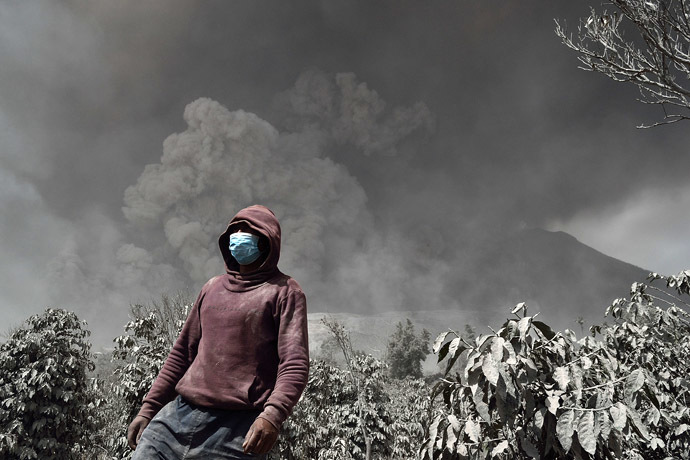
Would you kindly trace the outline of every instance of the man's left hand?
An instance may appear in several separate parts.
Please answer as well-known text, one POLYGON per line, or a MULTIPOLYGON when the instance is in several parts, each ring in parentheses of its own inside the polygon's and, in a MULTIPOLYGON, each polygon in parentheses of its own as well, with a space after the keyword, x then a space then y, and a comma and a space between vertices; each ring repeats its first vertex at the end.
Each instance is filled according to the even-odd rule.
POLYGON ((258 417, 251 426, 247 434, 243 445, 244 453, 264 454, 269 452, 275 443, 279 434, 279 430, 270 422, 264 418, 258 417))

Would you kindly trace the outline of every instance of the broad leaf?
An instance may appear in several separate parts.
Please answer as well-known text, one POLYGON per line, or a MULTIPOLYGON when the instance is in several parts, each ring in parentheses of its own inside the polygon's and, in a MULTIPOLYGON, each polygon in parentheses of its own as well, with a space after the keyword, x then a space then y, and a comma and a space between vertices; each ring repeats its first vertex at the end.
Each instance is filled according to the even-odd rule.
POLYGON ((642 421, 640 416, 635 410, 631 408, 627 408, 627 412, 628 418, 632 421, 632 425, 636 432, 645 440, 649 439, 649 435, 648 431, 646 427, 642 421))
POLYGON ((485 394, 481 387, 477 387, 477 389, 473 396, 473 401, 475 404, 475 408, 477 412, 483 420, 489 423, 491 422, 491 418, 488 404, 483 401, 485 394))
POLYGON ((625 381, 624 393, 626 400, 630 400, 634 394, 642 388, 644 384, 645 380, 644 373, 642 369, 636 369, 628 375, 625 381))
POLYGON ((469 436, 470 440, 474 442, 479 442, 480 432, 480 427, 478 423, 471 419, 468 419, 465 424, 465 428, 464 429, 465 433, 469 436))
POLYGON ((609 415, 609 411, 605 410, 600 410, 595 413, 595 434, 600 433, 602 439, 607 440, 609 436, 612 426, 611 420, 609 415))
POLYGON ((591 455, 595 454, 597 441, 594 431, 594 415, 592 411, 583 411, 579 417, 577 428, 579 442, 583 449, 591 455))
POLYGON ((532 321, 532 317, 522 317, 518 323, 518 329, 520 336, 520 340, 524 341, 529 330, 532 321))
POLYGON ((504 350, 504 346, 505 340, 501 337, 495 337, 492 342, 491 347, 491 354, 494 360, 498 362, 503 361, 504 350))
POLYGON ((536 328, 542 333, 547 340, 551 340, 556 335, 554 331, 546 324, 540 321, 535 320, 532 323, 534 326, 536 328))
POLYGON ((462 340, 458 337, 453 339, 450 343, 449 348, 449 354, 451 358, 456 356, 456 354, 462 340))
POLYGON ((618 402, 609 409, 611 415, 612 423, 612 427, 616 430, 621 431, 625 428, 627 416, 627 411, 626 407, 622 402, 618 402))
POLYGON ((457 441, 457 436, 456 431, 452 425, 448 425, 446 432, 446 450, 452 453, 455 451, 455 445, 457 441))
POLYGON ((457 433, 461 430, 461 426, 460 422, 455 415, 451 414, 450 413, 447 417, 447 418, 450 424, 457 433))
POLYGON ((448 353, 451 342, 446 342, 438 351, 438 353, 437 362, 440 363, 445 358, 448 353))
POLYGON ((511 312, 511 314, 515 314, 520 311, 522 310, 522 314, 523 316, 525 315, 527 310, 527 306, 525 302, 522 302, 518 304, 513 309, 511 312))
POLYGON ((537 459, 540 457, 537 448, 532 444, 530 440, 523 436, 520 436, 520 446, 524 453, 529 457, 533 459, 537 459))
POLYGON ((506 451, 507 448, 508 450, 509 444, 507 440, 503 440, 492 449, 491 454, 492 457, 495 457, 501 454, 506 451))
POLYGON ((450 332, 450 331, 440 333, 435 340, 434 344, 432 349, 434 354, 438 353, 440 348, 444 341, 446 337, 450 332))
POLYGON ((575 429, 574 420, 574 410, 567 410, 561 414, 557 421, 556 430, 558 439, 566 453, 569 451, 572 443, 572 437, 575 429))
POLYGON ((551 396, 547 397, 546 402, 546 406, 549 412, 550 412, 554 415, 556 415, 557 411, 560 406, 560 397, 556 395, 557 396, 551 396))
POLYGON ((482 370, 487 380, 494 385, 496 385, 498 381, 499 375, 498 363, 494 360, 491 354, 487 354, 483 356, 482 363, 482 370))

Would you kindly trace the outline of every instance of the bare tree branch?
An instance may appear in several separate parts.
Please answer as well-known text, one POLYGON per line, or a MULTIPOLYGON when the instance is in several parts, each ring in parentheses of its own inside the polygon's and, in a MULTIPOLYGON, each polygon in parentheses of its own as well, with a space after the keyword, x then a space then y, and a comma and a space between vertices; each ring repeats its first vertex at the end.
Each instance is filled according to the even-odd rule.
POLYGON ((556 20, 556 34, 566 46, 576 51, 583 70, 602 73, 615 81, 632 83, 638 86, 641 96, 640 103, 661 105, 664 111, 663 119, 650 125, 639 125, 638 129, 670 124, 690 119, 690 0, 611 0, 610 4, 616 9, 611 12, 603 10, 600 14, 592 8, 588 17, 580 20, 575 38, 568 32, 565 21, 556 20), (632 38, 625 38, 625 32, 634 33, 632 38))

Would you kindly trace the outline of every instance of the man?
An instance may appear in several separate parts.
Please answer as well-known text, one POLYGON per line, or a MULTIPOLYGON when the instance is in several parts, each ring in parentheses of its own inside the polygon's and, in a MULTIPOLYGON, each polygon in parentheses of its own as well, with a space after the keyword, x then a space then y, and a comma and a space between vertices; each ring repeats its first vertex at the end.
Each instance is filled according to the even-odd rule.
POLYGON ((274 445, 282 424, 292 411, 306 385, 309 366, 306 299, 298 283, 278 270, 281 234, 280 225, 273 212, 264 206, 254 205, 237 212, 219 239, 220 250, 226 265, 226 274, 212 278, 203 287, 165 363, 144 400, 140 411, 128 428, 128 443, 135 451, 132 460, 155 458, 175 459, 262 458, 274 445))

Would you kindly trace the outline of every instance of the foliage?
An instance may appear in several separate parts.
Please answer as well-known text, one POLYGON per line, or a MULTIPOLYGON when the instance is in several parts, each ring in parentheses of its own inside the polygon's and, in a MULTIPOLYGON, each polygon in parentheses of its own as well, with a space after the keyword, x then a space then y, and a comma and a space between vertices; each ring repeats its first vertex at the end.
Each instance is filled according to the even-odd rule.
POLYGON ((408 377, 404 379, 387 382, 385 386, 390 400, 389 408, 393 422, 390 427, 392 437, 391 460, 408 460, 417 459, 417 450, 424 440, 426 429, 436 415, 441 413, 441 408, 438 403, 432 406, 430 387, 424 380, 408 377))
POLYGON ((373 458, 403 460, 416 458, 416 450, 424 435, 424 427, 429 424, 431 400, 427 384, 420 379, 389 380, 386 364, 369 355, 353 350, 347 331, 334 320, 323 320, 345 357, 346 370, 342 370, 330 362, 319 360, 311 360, 308 384, 292 415, 284 424, 279 442, 272 452, 271 458, 284 460, 303 459, 360 459, 373 458))
POLYGON ((149 305, 131 305, 131 320, 123 327, 127 333, 114 339, 116 347, 113 353, 113 359, 116 363, 113 379, 98 382, 103 395, 102 408, 102 415, 108 424, 104 444, 104 448, 117 458, 123 459, 132 456, 126 440, 126 428, 136 415, 144 398, 158 374, 180 331, 188 314, 190 302, 185 294, 179 293, 171 297, 164 295, 161 302, 153 302, 149 305))
POLYGON ((342 351, 348 370, 348 376, 355 388, 357 416, 358 425, 365 443, 365 449, 364 460, 371 460, 373 443, 376 442, 376 432, 371 432, 370 428, 375 401, 370 398, 368 394, 368 379, 370 372, 361 366, 357 359, 358 354, 354 351, 349 334, 342 325, 333 319, 322 318, 322 323, 329 329, 342 351))
POLYGON ((564 23, 557 21, 556 33, 566 46, 576 51, 583 65, 582 69, 601 73, 616 81, 633 83, 640 89, 642 103, 662 105, 665 114, 663 121, 655 124, 666 124, 690 119, 690 0, 610 0, 614 9, 611 13, 605 10, 598 14, 593 8, 588 18, 580 21, 575 39, 567 32, 564 23), (632 39, 625 36, 625 31, 633 34, 632 39), (673 108, 676 113, 668 113, 667 108, 673 108))
POLYGON ((365 459, 366 446, 360 425, 360 415, 359 406, 360 396, 365 403, 362 417, 366 423, 367 432, 372 438, 372 453, 379 458, 390 454, 390 427, 392 422, 389 410, 390 400, 383 387, 385 364, 369 355, 354 353, 353 358, 353 367, 365 377, 358 388, 348 371, 342 370, 323 361, 311 361, 308 385, 301 399, 294 409, 293 414, 284 424, 278 446, 274 450, 274 458, 290 460, 295 459, 365 459))
POLYGON ((395 332, 390 337, 387 346, 386 360, 389 366, 391 376, 396 379, 400 379, 410 376, 414 378, 422 378, 423 376, 421 363, 431 351, 429 346, 430 338, 430 334, 425 328, 419 336, 415 335, 414 327, 409 318, 404 326, 402 322, 398 322, 395 332))
POLYGON ((43 314, 31 316, 24 325, 16 329, 0 348, 0 457, 26 459, 67 459, 80 458, 90 451, 92 434, 98 430, 97 419, 93 418, 95 396, 89 385, 87 374, 93 367, 90 353, 89 332, 75 314, 61 309, 48 308, 43 314))
MULTIPOLYGON (((675 302, 687 304, 673 295, 667 301, 666 290, 651 288, 658 296, 649 295, 647 285, 634 283, 630 299, 617 299, 607 311, 615 320, 613 325, 592 327, 593 336, 578 340, 571 331, 555 332, 546 324, 527 314, 527 306, 521 302, 513 310, 514 319, 508 319, 496 333, 478 336, 472 344, 453 331, 442 333, 436 339, 433 349, 440 361, 447 361, 445 376, 435 387, 432 396, 442 395, 446 411, 430 424, 427 439, 419 450, 422 459, 448 458, 641 459, 689 458, 690 447, 689 418, 687 395, 688 354, 690 343, 688 315, 675 302), (665 308, 655 305, 654 301, 663 302, 665 308)), ((666 278, 652 273, 651 280, 663 279, 681 295, 688 293, 690 270, 678 276, 666 278)))

